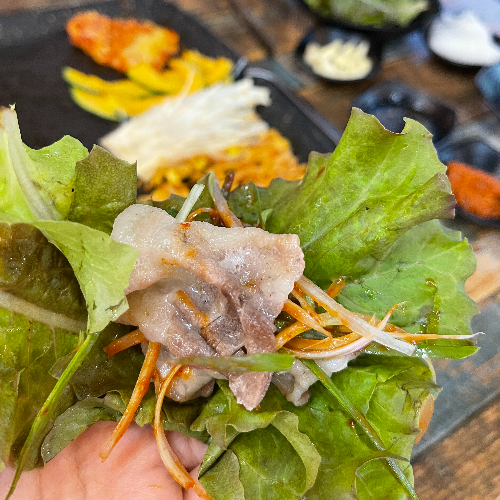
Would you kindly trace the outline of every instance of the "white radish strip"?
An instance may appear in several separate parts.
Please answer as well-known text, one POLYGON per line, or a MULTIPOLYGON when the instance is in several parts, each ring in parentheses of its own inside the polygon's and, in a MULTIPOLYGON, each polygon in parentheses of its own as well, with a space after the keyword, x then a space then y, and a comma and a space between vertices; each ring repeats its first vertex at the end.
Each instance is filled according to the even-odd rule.
POLYGON ((331 315, 339 318, 342 323, 353 331, 385 346, 396 350, 410 356, 414 353, 415 346, 401 340, 395 339, 392 335, 377 328, 371 325, 348 310, 334 300, 320 288, 303 275, 296 283, 302 291, 306 293, 321 306, 331 315))
MULTIPOLYGON (((405 339, 409 341, 416 340, 452 339, 457 340, 464 340, 472 338, 485 333, 483 332, 477 332, 473 334, 465 335, 428 334, 414 334, 399 330, 397 331, 393 331, 387 332, 392 336, 399 339, 405 339)), ((330 326, 338 326, 343 324, 339 319, 332 316, 328 313, 321 313, 319 316, 321 325, 325 327, 330 326)), ((367 316, 353 313, 361 319, 367 316)), ((380 323, 376 328, 380 328, 380 323)), ((384 325, 384 329, 388 324, 384 325)))
POLYGON ((193 207, 197 201, 204 189, 204 185, 200 184, 195 184, 192 188, 182 206, 175 219, 180 222, 184 222, 190 213, 193 207))
POLYGON ((345 346, 336 349, 311 351, 302 351, 285 348, 281 349, 286 353, 291 354, 298 358, 319 359, 325 359, 342 356, 353 353, 364 348, 372 342, 372 339, 366 337, 362 337, 345 346))
POLYGON ((415 340, 427 340, 444 339, 463 340, 473 338, 485 332, 478 332, 474 334, 465 335, 427 334, 414 334, 402 332, 391 332, 391 335, 396 338, 401 338, 406 339, 410 341, 415 340))
POLYGON ((196 483, 183 466, 169 444, 162 425, 161 411, 164 398, 167 391, 175 375, 182 365, 174 365, 163 383, 161 387, 160 394, 158 395, 155 409, 154 430, 158 448, 161 458, 167 469, 176 481, 180 485, 187 490, 192 488, 198 496, 206 500, 214 500, 200 485, 196 483))
POLYGON ((10 310, 17 313, 22 314, 30 319, 47 325, 52 328, 60 328, 74 333, 78 333, 86 330, 88 324, 84 321, 79 321, 61 314, 51 311, 20 298, 16 297, 5 292, 0 291, 0 307, 10 310))

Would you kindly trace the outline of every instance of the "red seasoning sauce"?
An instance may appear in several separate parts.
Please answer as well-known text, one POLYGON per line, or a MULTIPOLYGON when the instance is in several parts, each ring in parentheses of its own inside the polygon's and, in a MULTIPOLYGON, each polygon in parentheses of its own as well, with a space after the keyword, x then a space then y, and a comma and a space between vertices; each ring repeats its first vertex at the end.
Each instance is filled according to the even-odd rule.
POLYGON ((500 180, 493 176, 471 166, 457 161, 452 161, 448 163, 448 175, 453 193, 459 206, 466 211, 481 218, 500 219, 500 180))

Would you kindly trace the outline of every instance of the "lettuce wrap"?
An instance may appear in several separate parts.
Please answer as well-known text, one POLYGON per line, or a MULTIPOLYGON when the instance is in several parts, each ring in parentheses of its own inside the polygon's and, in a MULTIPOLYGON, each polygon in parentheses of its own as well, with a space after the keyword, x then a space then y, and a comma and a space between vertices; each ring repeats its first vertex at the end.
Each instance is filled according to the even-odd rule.
MULTIPOLYGON (((454 199, 445 173, 447 168, 438 160, 429 132, 420 124, 410 119, 400 135, 388 131, 373 117, 355 108, 341 140, 331 156, 311 153, 306 176, 302 181, 275 180, 267 189, 248 184, 226 193, 230 209, 247 225, 260 226, 270 233, 297 233, 305 258, 305 276, 324 289, 340 277, 347 283, 335 300, 353 312, 383 318, 395 304, 403 304, 392 312, 391 323, 413 334, 429 334, 432 338, 419 341, 411 357, 373 342, 342 370, 325 379, 319 370, 307 404, 295 407, 272 383, 257 410, 249 411, 238 405, 225 380, 219 380, 212 395, 181 403, 166 399, 162 407, 163 426, 210 444, 198 476, 206 491, 215 499, 398 499, 415 498, 410 457, 419 429, 420 412, 428 399, 437 397, 439 390, 426 358, 462 358, 475 353, 470 324, 478 309, 464 291, 464 283, 476 267, 471 245, 457 232, 445 228, 438 220, 454 216, 454 199)), ((137 201, 136 166, 120 160, 95 145, 90 153, 75 139, 68 137, 38 151, 23 145, 14 110, 3 108, 0 117, 0 344, 0 464, 18 467, 13 489, 22 471, 42 466, 91 425, 100 420, 120 421, 144 361, 142 349, 130 348, 110 357, 102 349, 130 331, 130 327, 114 322, 128 307, 125 291, 138 254, 135 249, 109 238, 116 216, 137 201)), ((152 385, 134 419, 140 425, 152 425, 156 398, 152 385)), ((157 206, 176 216, 185 201, 174 195, 157 206)), ((287 365, 265 358, 255 370, 281 371, 287 365)), ((206 189, 192 209, 213 205, 206 189)), ((305 363, 315 373, 314 363, 305 363)))

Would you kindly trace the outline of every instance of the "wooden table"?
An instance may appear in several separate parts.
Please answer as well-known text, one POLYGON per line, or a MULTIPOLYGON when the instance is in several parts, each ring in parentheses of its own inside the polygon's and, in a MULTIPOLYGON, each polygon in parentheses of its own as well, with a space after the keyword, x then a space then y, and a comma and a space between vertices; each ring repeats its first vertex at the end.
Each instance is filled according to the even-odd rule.
MULTIPOLYGON (((346 125, 354 98, 376 83, 389 79, 398 80, 437 97, 456 111, 458 120, 457 134, 478 133, 488 137, 497 147, 500 142, 500 121, 490 112, 474 84, 474 73, 452 68, 438 61, 429 54, 422 33, 408 35, 387 47, 381 71, 373 81, 350 84, 331 85, 323 83, 306 74, 294 63, 293 50, 304 35, 316 22, 311 15, 292 0, 175 0, 176 5, 197 15, 228 45, 252 62, 273 69, 286 77, 293 89, 341 131, 346 125), (256 25, 262 34, 257 36, 256 25)), ((500 233, 496 230, 489 230, 459 220, 454 225, 472 241, 478 258, 478 269, 466 286, 468 292, 479 304, 481 312, 474 325, 488 333, 479 342, 481 356, 460 362, 436 362, 439 383, 441 373, 451 383, 437 400, 436 415, 441 411, 441 435, 434 434, 435 443, 417 455, 414 465, 416 489, 421 500, 496 500, 500 499, 500 346, 500 254, 500 233)), ((0 12, 20 8, 67 5, 61 0, 5 0, 0 5, 0 12)), ((81 0, 82 5, 93 0, 81 0)))

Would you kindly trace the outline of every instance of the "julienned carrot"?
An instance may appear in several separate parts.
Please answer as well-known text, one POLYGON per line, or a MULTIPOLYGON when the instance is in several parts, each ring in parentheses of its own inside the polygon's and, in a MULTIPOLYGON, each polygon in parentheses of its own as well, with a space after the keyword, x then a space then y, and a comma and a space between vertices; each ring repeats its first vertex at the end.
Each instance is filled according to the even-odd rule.
POLYGON ((310 327, 299 321, 296 322, 280 331, 276 336, 276 349, 278 350, 284 346, 288 342, 296 336, 310 329, 310 327))
POLYGON ((298 305, 291 301, 292 300, 287 299, 284 304, 282 310, 289 314, 297 320, 315 330, 322 333, 327 336, 331 338, 331 333, 324 329, 321 324, 309 315, 308 312, 303 309, 298 305))
POLYGON ((148 389, 154 372, 161 347, 161 343, 150 342, 146 354, 142 368, 132 394, 131 398, 121 419, 99 454, 102 460, 106 460, 114 447, 117 444, 132 421, 141 402, 148 389))
POLYGON ((110 357, 128 348, 143 342, 149 342, 144 335, 139 329, 135 329, 127 334, 115 340, 108 345, 104 350, 110 357))
POLYGON ((161 386, 160 392, 157 396, 157 401, 155 409, 154 430, 158 448, 160 455, 165 466, 172 476, 183 488, 187 490, 192 488, 198 496, 206 500, 214 500, 189 474, 180 462, 175 453, 170 446, 167 439, 163 428, 161 411, 164 398, 175 376, 182 367, 182 365, 174 365, 161 386))

